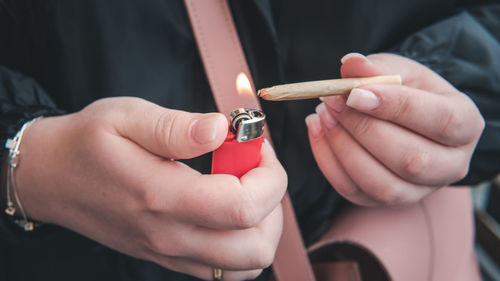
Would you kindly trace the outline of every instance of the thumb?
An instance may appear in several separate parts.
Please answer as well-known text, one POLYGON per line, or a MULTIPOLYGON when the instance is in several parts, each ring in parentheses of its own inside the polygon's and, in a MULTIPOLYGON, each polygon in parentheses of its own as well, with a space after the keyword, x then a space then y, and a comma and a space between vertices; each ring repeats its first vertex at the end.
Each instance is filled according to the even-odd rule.
POLYGON ((140 102, 134 101, 132 108, 128 107, 122 119, 117 126, 117 131, 123 136, 130 139, 150 152, 169 159, 189 159, 209 152, 214 150, 221 145, 227 134, 228 126, 228 122, 225 116, 219 113, 212 113, 202 114, 164 108, 142 99, 140 102))

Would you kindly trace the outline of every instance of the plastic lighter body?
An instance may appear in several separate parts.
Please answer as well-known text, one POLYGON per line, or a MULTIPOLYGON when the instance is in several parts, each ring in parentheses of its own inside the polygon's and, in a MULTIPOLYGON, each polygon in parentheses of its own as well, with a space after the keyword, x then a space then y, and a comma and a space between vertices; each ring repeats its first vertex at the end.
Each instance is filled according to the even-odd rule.
POLYGON ((231 113, 231 123, 230 130, 223 144, 212 153, 212 174, 230 174, 237 177, 241 177, 250 170, 258 166, 260 160, 263 137, 263 129, 265 116, 261 111, 252 109, 238 108, 231 113))

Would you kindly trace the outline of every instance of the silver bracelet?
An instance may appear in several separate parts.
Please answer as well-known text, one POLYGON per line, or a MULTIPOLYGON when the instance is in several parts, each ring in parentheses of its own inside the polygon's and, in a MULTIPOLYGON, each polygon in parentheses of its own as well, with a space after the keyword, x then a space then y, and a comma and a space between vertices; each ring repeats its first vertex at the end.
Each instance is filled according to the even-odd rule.
POLYGON ((7 206, 5 210, 6 214, 12 217, 14 222, 21 227, 26 231, 33 231, 36 223, 33 221, 28 220, 16 190, 16 187, 14 175, 14 170, 19 163, 19 158, 20 152, 19 148, 22 140, 23 135, 26 129, 39 119, 42 117, 38 117, 28 122, 24 123, 20 130, 17 133, 13 139, 7 139, 5 144, 5 148, 9 150, 8 157, 8 163, 6 179, 6 196, 7 206), (17 209, 19 209, 22 218, 18 219, 14 218, 17 209), (18 208, 16 209, 14 202, 12 199, 12 194, 18 208))

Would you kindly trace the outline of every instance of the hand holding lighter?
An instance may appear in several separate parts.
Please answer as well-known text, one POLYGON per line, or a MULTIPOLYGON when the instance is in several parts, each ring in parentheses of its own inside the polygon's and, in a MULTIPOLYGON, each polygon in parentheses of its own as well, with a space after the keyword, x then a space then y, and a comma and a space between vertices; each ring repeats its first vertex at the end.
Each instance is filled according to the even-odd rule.
POLYGON ((226 138, 222 145, 213 152, 212 157, 212 174, 229 174, 240 177, 250 170, 258 166, 260 161, 261 149, 263 138, 265 116, 263 112, 255 109, 237 108, 231 112, 230 129, 226 138))

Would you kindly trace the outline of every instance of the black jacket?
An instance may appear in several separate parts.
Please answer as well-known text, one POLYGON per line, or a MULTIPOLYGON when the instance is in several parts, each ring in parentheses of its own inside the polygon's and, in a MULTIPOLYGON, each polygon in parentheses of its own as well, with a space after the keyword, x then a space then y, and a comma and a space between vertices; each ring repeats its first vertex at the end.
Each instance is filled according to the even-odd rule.
MULTIPOLYGON (((14 135, 22 122, 39 115, 55 115, 78 111, 96 99, 117 96, 138 96, 166 107, 197 112, 216 111, 182 0, 107 0, 68 0, 60 1, 0 0, 0 142, 14 135)), ((470 184, 489 179, 500 172, 500 40, 500 4, 476 1, 432 0, 271 1, 253 0, 249 1, 230 1, 231 7, 256 86, 260 88, 280 83, 335 78, 339 76, 339 58, 352 51, 368 54, 376 52, 394 52, 411 58, 428 66, 475 100, 486 121, 486 128, 473 157, 470 172, 461 183, 470 184)), ((0 280, 192 280, 187 276, 179 275, 148 262, 137 260, 113 251, 68 230, 55 226, 45 226, 35 233, 23 233, 1 215, 0 222, 0 280)), ((328 221, 344 203, 321 174, 314 161, 308 143, 304 118, 315 110, 316 100, 279 103, 263 102, 278 155, 289 174, 289 188, 306 243, 314 242, 328 225, 328 221)), ((187 162, 201 171, 208 171, 208 157, 201 157, 187 162)))

